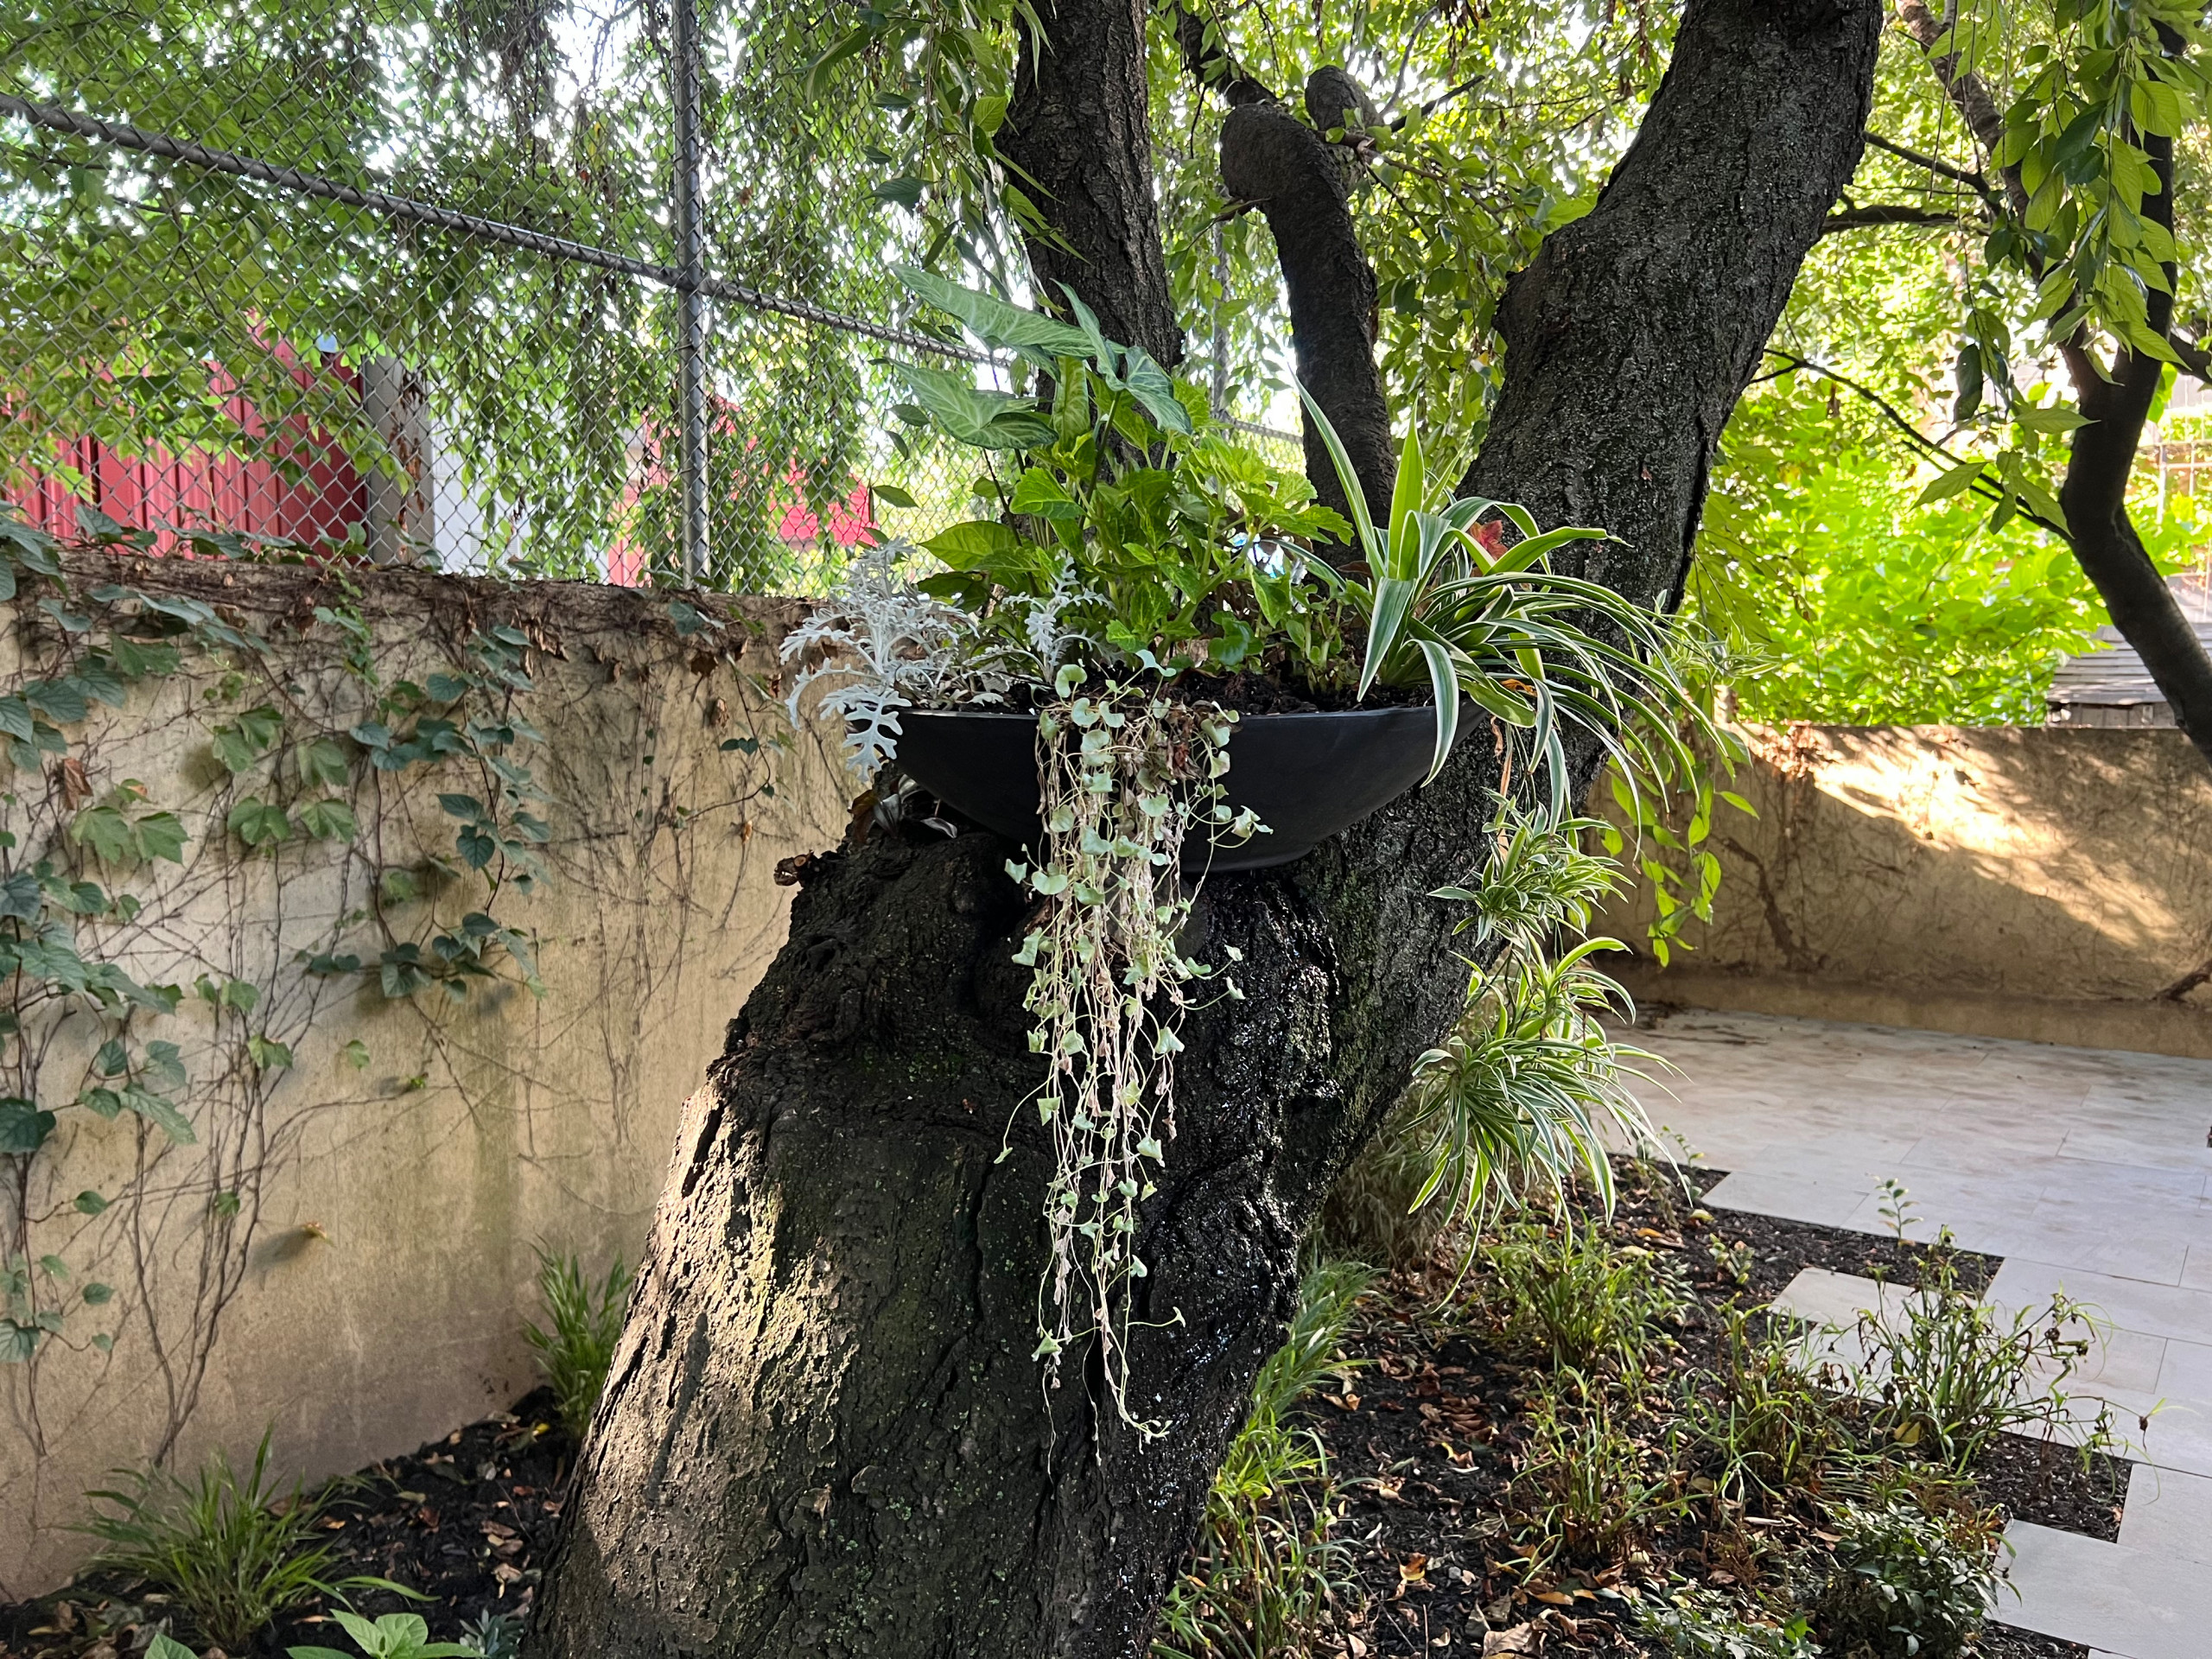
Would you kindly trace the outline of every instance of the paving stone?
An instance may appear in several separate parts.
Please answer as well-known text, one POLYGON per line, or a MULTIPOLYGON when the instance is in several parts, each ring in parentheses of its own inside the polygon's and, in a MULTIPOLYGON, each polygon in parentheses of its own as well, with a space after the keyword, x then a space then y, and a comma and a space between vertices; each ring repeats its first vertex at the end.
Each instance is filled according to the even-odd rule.
POLYGON ((2212 1478, 2139 1464, 2132 1470, 2119 1535, 2120 1544, 2156 1554, 2212 1566, 2212 1478))
POLYGON ((2212 1342, 2212 1293, 2158 1284, 2015 1255, 2008 1256, 1988 1291, 1990 1300, 2009 1307, 2041 1306, 2059 1291, 2091 1308, 2117 1327, 2187 1341, 2212 1342))
POLYGON ((2009 1577, 2016 1594, 2000 1591, 1991 1615, 2005 1624, 2064 1640, 2096 1644, 2126 1659, 2205 1659, 2212 1622, 2212 1575, 2194 1561, 2016 1521, 2008 1527, 2005 1537, 2014 1550, 2009 1577))

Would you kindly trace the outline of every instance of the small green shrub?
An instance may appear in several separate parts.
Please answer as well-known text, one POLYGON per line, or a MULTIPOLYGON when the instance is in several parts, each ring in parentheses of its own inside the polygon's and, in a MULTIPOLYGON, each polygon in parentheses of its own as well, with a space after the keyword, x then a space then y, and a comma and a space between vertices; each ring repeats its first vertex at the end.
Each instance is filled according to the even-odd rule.
POLYGON ((1637 1610, 1639 1628, 1675 1659, 1819 1659, 1822 1649, 1810 1639, 1808 1621, 1801 1614, 1783 1624, 1758 1620, 1714 1592, 1688 1586, 1662 1601, 1647 1601, 1637 1610))
POLYGON ((518 1659, 524 1622, 515 1615, 486 1611, 480 1613, 474 1622, 464 1625, 461 1635, 465 1644, 486 1659, 518 1659))
POLYGON ((526 1319, 524 1335, 535 1351, 539 1370, 554 1393, 561 1422, 580 1443, 585 1437, 606 1381, 622 1325, 633 1275, 618 1255, 597 1287, 587 1278, 575 1255, 559 1258, 539 1247, 537 1286, 550 1329, 526 1319))
POLYGON ((1529 1438, 1508 1491, 1509 1505, 1528 1525, 1522 1541, 1535 1547, 1528 1565, 1537 1571, 1564 1557, 1581 1560, 1615 1560, 1665 1518, 1681 1512, 1681 1484, 1669 1459, 1636 1430, 1628 1409, 1592 1378, 1564 1368, 1541 1379, 1528 1411, 1529 1438))
POLYGON ((1815 1608, 1815 1625, 1830 1652, 1847 1659, 1951 1659, 1965 1651, 1980 1630, 1999 1581, 1994 1520, 1986 1515, 1934 1516, 1910 1503, 1892 1503, 1878 1508, 1840 1504, 1831 1512, 1840 1540, 1834 1548, 1834 1567, 1815 1608))
POLYGON ((1169 1592, 1162 1613, 1162 1635, 1154 1644, 1154 1659, 1262 1659, 1306 1652, 1329 1624, 1331 1611, 1351 1593, 1354 1578, 1345 1546, 1331 1537, 1337 1496, 1319 1438, 1295 1421, 1298 1405, 1319 1383, 1347 1370, 1337 1351, 1358 1298, 1374 1280, 1374 1269, 1363 1263, 1337 1260, 1310 1268, 1300 1282, 1299 1306, 1284 1344, 1263 1365, 1255 1385, 1252 1412, 1214 1479, 1194 1560, 1169 1592))
POLYGON ((228 1650, 242 1649, 280 1614, 315 1594, 336 1596, 354 1586, 398 1587, 365 1576, 327 1580, 335 1556, 319 1539, 319 1525, 332 1491, 310 1494, 296 1483, 289 1493, 278 1491, 269 1477, 270 1437, 265 1433, 244 1479, 219 1452, 188 1481, 162 1469, 117 1471, 128 1484, 87 1495, 108 1508, 79 1528, 101 1541, 94 1565, 130 1575, 169 1593, 202 1637, 228 1650))
POLYGON ((1680 1313, 1688 1298, 1674 1269, 1639 1246, 1624 1246, 1602 1227, 1550 1226, 1530 1221, 1512 1224, 1478 1246, 1476 1300, 1510 1344, 1523 1351, 1548 1355, 1555 1364, 1586 1369, 1609 1358, 1624 1371, 1636 1367, 1659 1321, 1680 1313))
MULTIPOLYGON (((427 1623, 411 1613, 386 1614, 372 1621, 341 1609, 331 1616, 354 1642, 360 1655, 371 1659, 485 1659, 480 1650, 469 1643, 430 1642, 427 1623)), ((289 1659, 357 1659, 354 1656, 321 1646, 294 1646, 288 1649, 289 1659)))

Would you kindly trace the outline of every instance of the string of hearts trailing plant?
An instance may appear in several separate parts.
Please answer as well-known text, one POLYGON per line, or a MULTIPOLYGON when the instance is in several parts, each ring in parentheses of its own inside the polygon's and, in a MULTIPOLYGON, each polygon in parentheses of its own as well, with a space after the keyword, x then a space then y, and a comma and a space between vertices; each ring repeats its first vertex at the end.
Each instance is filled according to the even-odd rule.
POLYGON ((1039 1356, 1054 1382, 1061 1353, 1086 1335, 1097 1339, 1108 1388, 1120 1416, 1147 1436, 1160 1431, 1127 1410, 1129 1282, 1147 1274, 1138 1251, 1138 1208, 1155 1190, 1149 1175, 1173 1135, 1175 1032, 1190 984, 1215 970, 1183 955, 1179 942, 1196 895, 1179 877, 1180 850, 1192 833, 1238 841, 1261 830, 1249 812, 1232 814, 1221 786, 1235 715, 1210 704, 1187 704, 1117 687, 1103 695, 1065 697, 1040 710, 1036 737, 1046 853, 1039 866, 1009 861, 1008 873, 1041 903, 1015 959, 1033 970, 1025 1004, 1033 1019, 1031 1049, 1047 1056, 1048 1075, 1035 1100, 1041 1121, 1052 1130, 1056 1160, 1045 1210, 1053 1263, 1039 1294, 1039 1356))

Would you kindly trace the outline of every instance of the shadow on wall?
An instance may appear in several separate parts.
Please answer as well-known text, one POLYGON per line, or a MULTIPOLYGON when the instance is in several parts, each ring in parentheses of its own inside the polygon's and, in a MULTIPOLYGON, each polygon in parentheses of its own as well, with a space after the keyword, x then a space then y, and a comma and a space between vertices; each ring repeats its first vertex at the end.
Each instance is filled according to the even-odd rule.
MULTIPOLYGON (((1877 1021, 1980 1034, 2212 1056, 2212 991, 2190 981, 2212 955, 2212 777, 2184 736, 2172 730, 1799 727, 1746 729, 1754 758, 1734 783, 1758 817, 1723 808, 1712 833, 1725 874, 1710 927, 1691 926, 1687 952, 1665 969, 1640 960, 1625 977, 1643 1000, 1877 1021)), ((1634 940, 1652 918, 1646 893, 1618 906, 1608 925, 1634 940)))

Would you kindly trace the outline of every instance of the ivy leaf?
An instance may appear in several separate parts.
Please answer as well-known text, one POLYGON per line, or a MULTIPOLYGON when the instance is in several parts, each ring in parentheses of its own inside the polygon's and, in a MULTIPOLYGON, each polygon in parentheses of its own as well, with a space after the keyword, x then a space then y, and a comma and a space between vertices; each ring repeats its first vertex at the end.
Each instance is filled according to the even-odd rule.
POLYGON ((31 710, 22 697, 16 696, 0 697, 0 733, 27 743, 34 739, 34 728, 31 710))
MULTIPOLYGON (((164 1088, 181 1089, 186 1086, 188 1075, 181 1062, 180 1048, 175 1043, 164 1040, 153 1040, 143 1045, 143 1065, 146 1074, 164 1088)), ((247 1001, 238 1006, 251 1007, 252 1002, 247 1001)))
POLYGON ((102 861, 111 863, 125 861, 134 847, 129 822, 118 810, 107 804, 86 808, 71 822, 67 833, 73 844, 88 847, 102 861))
POLYGON ((0 918, 35 921, 42 908, 41 885, 35 874, 27 871, 16 871, 0 880, 0 918))
POLYGON ((255 797, 247 797, 235 804, 226 817, 226 828, 250 849, 275 844, 290 836, 291 824, 282 809, 272 804, 265 804, 255 797))
POLYGON ((88 1217, 100 1215, 109 1205, 109 1201, 97 1191, 89 1189, 79 1193, 73 1202, 73 1207, 77 1211, 88 1217))
POLYGON ((132 826, 140 855, 149 861, 157 859, 181 864, 188 834, 181 818, 174 813, 163 811, 141 817, 132 826))
POLYGON ((263 1036, 249 1036, 247 1046, 250 1059, 257 1069, 266 1071, 289 1068, 293 1064, 293 1055, 288 1046, 263 1036))
POLYGON ((0 1154, 26 1155, 36 1153, 53 1131, 58 1121, 54 1113, 39 1109, 35 1102, 20 1097, 0 1097, 0 1154))
POLYGON ((114 1077, 124 1075, 129 1070, 128 1053, 124 1043, 118 1038, 110 1038, 100 1045, 93 1062, 95 1070, 104 1077, 114 1077))
POLYGON ((114 1294, 112 1287, 99 1281, 91 1281, 85 1285, 79 1294, 81 1300, 88 1306, 100 1306, 111 1302, 114 1294))
POLYGON ((30 707, 58 724, 71 724, 85 720, 88 705, 83 688, 69 679, 57 681, 45 680, 29 682, 22 688, 21 696, 30 707))
POLYGON ((344 751, 334 741, 326 737, 317 739, 299 749, 297 757, 299 772, 303 786, 340 789, 348 782, 350 766, 344 751))
POLYGON ((297 824, 302 834, 315 840, 351 840, 358 831, 358 822, 349 804, 340 800, 328 799, 302 804, 296 809, 297 824))
POLYGON ((130 1110, 162 1128, 174 1143, 181 1145, 196 1144, 196 1136, 188 1121, 170 1099, 134 1084, 122 1091, 124 1103, 130 1110))

